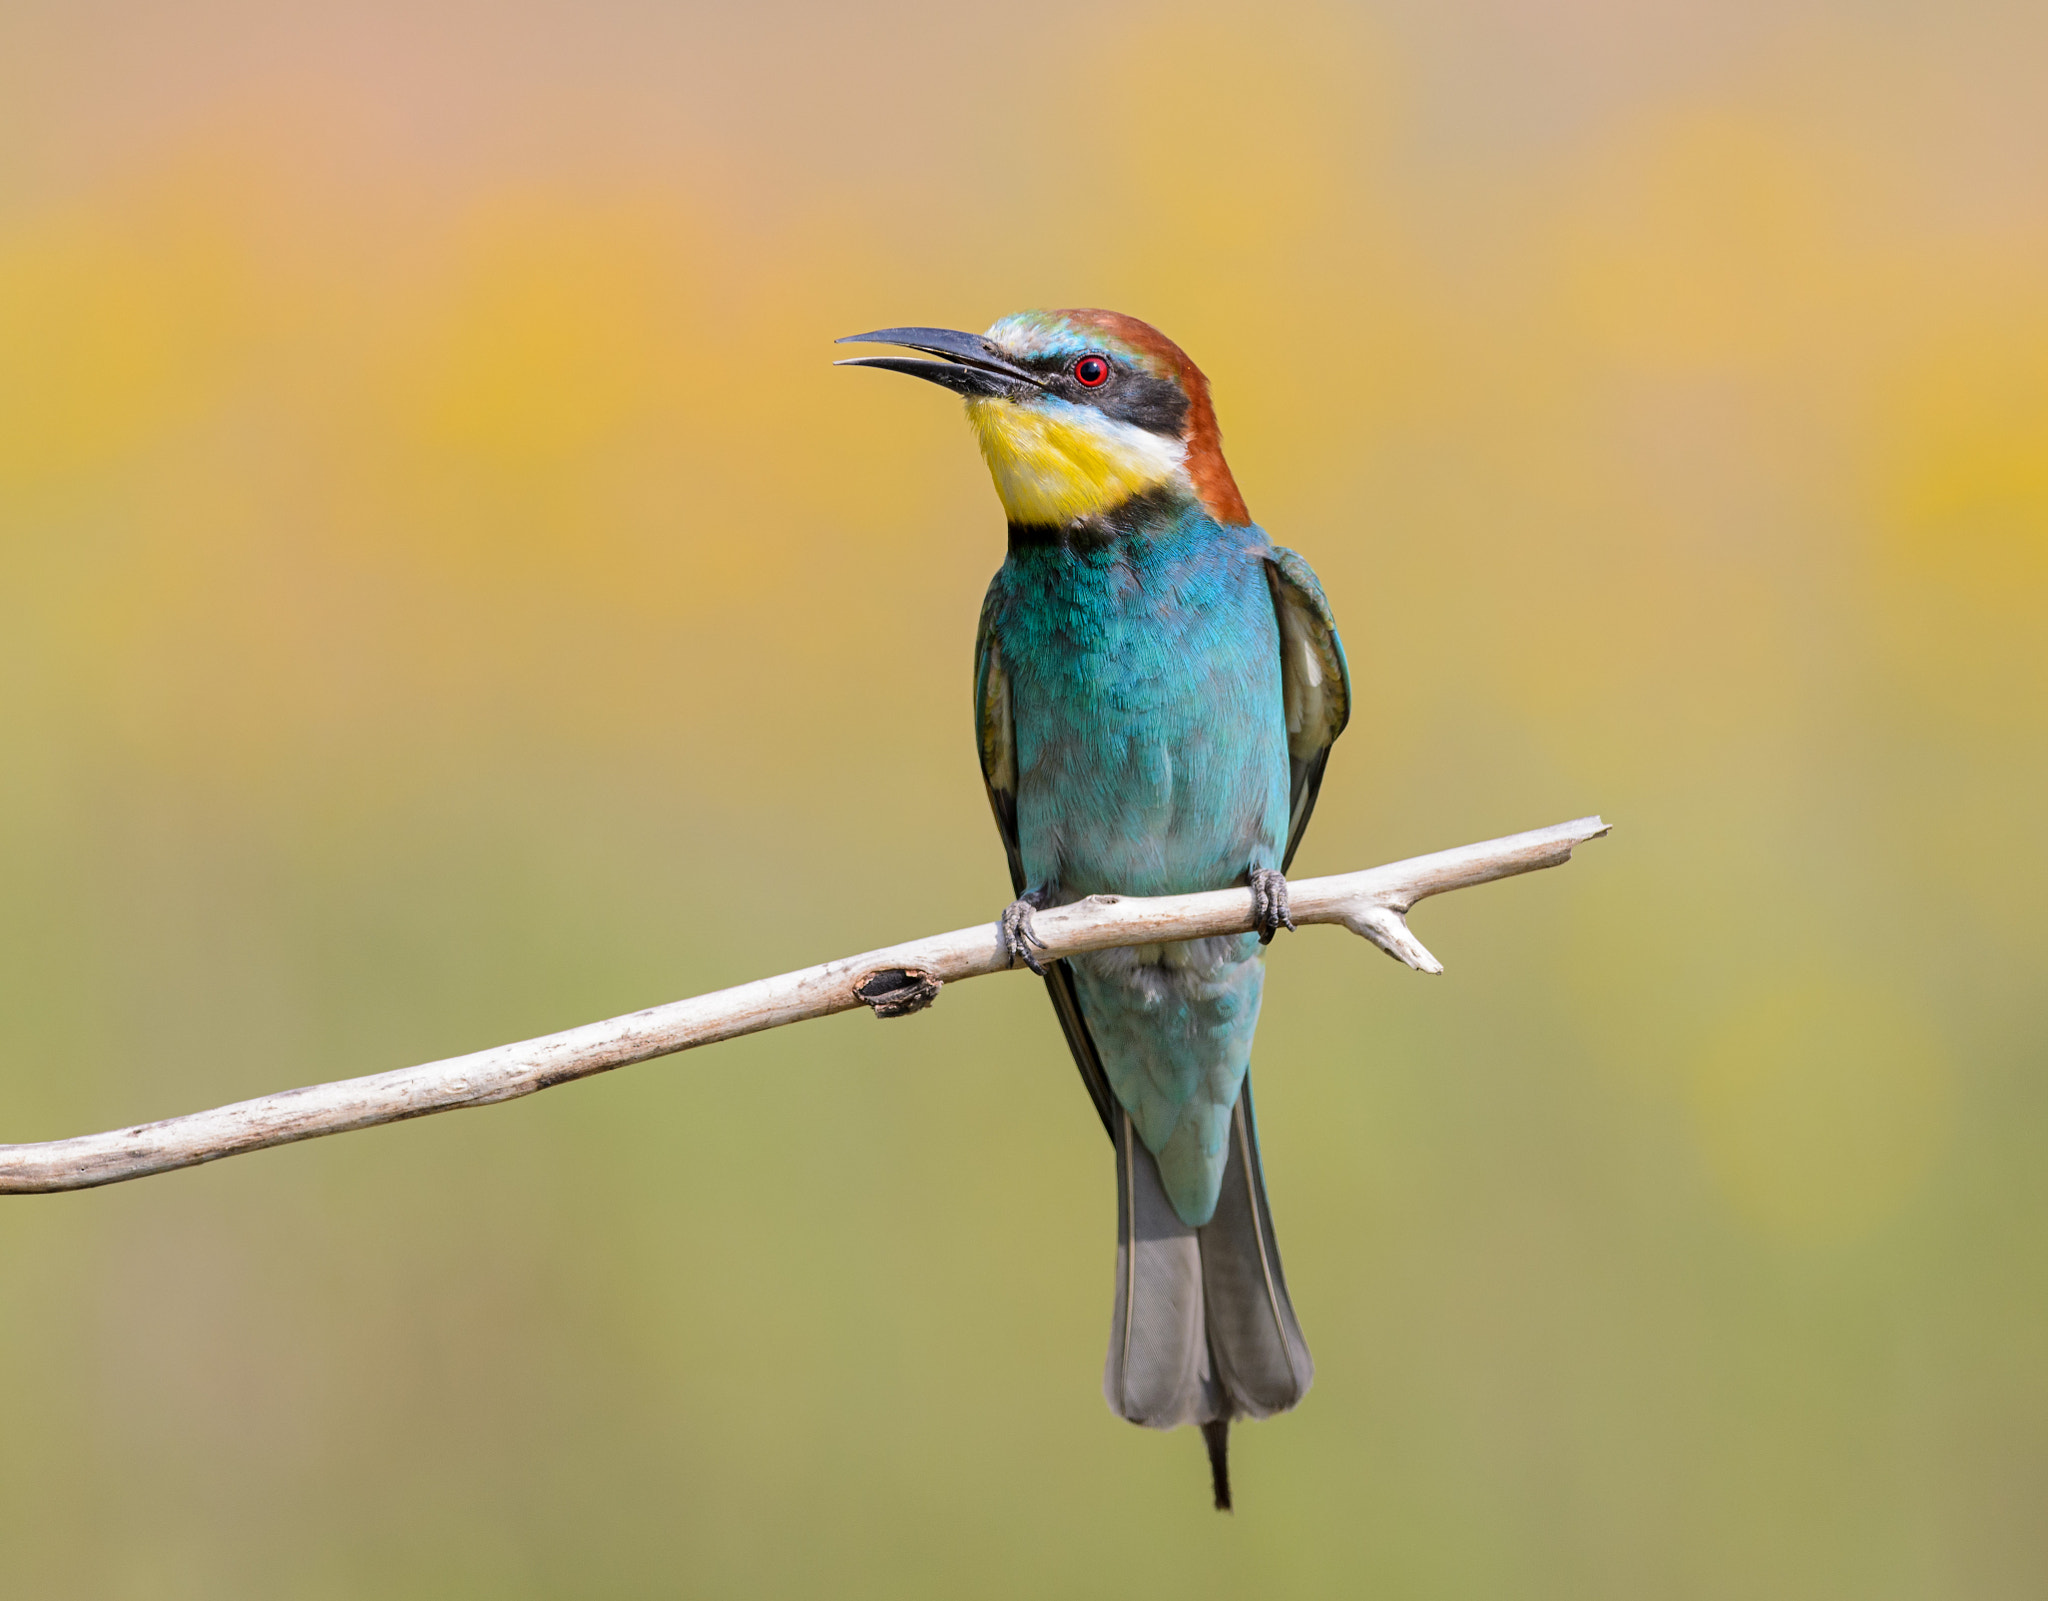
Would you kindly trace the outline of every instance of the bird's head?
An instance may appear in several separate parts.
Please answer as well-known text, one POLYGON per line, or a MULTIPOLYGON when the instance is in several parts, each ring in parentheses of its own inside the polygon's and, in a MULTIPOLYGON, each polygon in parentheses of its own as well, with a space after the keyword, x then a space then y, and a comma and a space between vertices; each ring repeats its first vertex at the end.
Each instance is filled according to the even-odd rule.
POLYGON ((898 327, 852 336, 839 342, 892 344, 943 358, 867 357, 841 364, 882 368, 928 379, 961 394, 1011 524, 1057 529, 1106 515, 1136 496, 1163 493, 1197 501, 1222 524, 1245 525, 1251 520, 1223 457, 1207 379, 1179 347, 1147 323, 1109 310, 1022 311, 1002 319, 981 335, 934 328, 898 327))

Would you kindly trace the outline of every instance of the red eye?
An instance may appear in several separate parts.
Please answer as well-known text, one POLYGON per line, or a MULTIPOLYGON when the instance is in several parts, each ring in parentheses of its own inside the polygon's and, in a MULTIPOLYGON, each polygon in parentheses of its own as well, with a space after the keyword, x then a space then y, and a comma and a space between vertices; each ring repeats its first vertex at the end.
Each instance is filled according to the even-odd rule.
POLYGON ((1107 381, 1111 370, 1109 363, 1101 356, 1089 355, 1082 357, 1073 364, 1072 375, 1081 386, 1091 388, 1098 387, 1107 381))

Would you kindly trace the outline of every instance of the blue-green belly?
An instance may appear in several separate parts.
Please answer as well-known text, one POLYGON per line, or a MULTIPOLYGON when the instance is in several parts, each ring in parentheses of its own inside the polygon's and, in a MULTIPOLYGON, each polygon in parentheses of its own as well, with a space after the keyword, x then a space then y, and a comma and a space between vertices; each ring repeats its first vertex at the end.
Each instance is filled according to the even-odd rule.
MULTIPOLYGON (((1288 821, 1288 766, 1276 621, 1259 551, 1263 536, 1189 517, 1156 537, 1088 553, 1044 549, 1015 552, 997 581, 1002 596, 997 619, 1016 723, 1018 840, 1028 884, 1054 887, 1061 902, 1094 893, 1165 894, 1242 884, 1248 869, 1280 867, 1288 821)), ((1264 975, 1257 940, 1246 935, 1073 958, 1081 1002, 1113 1090, 1158 1163, 1174 1208, 1191 1224, 1205 1223, 1215 1207, 1230 1117, 1249 1059, 1264 975)))

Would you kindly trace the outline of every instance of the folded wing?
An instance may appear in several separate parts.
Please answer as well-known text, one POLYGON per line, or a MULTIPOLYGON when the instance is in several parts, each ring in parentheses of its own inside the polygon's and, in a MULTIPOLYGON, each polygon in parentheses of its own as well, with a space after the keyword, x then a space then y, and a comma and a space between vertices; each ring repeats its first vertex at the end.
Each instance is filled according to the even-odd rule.
MULTIPOLYGON (((983 608, 978 631, 975 694, 977 745, 990 804, 1005 847, 1014 894, 1021 897, 1029 887, 1022 862, 1017 819, 1017 768, 1014 721, 1009 681, 1004 671, 1001 644, 993 622, 993 593, 983 608)), ((1072 972, 1066 962, 1053 962, 1047 967, 1046 984, 1066 1041, 1106 1132, 1114 1139, 1115 1103, 1101 1058, 1083 1015, 1072 972)))
POLYGON ((1282 679, 1291 772, 1290 824, 1282 870, 1290 865, 1313 811, 1330 750, 1350 716, 1350 683, 1345 655, 1335 620, 1319 581, 1307 561, 1291 550, 1275 547, 1267 558, 1266 573, 1278 621, 1282 662, 1282 679))

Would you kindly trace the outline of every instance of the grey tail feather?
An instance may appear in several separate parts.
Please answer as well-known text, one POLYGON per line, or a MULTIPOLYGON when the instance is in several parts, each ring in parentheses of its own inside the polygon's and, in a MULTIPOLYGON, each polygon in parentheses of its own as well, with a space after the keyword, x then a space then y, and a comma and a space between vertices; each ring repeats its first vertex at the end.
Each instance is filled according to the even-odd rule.
POLYGON ((1207 1449, 1212 1482, 1214 1508, 1219 1511, 1233 1511, 1228 1464, 1228 1437, 1230 1424, 1228 1419, 1217 1419, 1200 1425, 1207 1449))
POLYGON ((1132 1422, 1164 1429, 1191 1422, 1205 1426, 1219 1506, 1228 1504, 1227 1425, 1235 1417, 1262 1418, 1294 1407, 1309 1388, 1314 1368, 1288 1296, 1260 1169, 1249 1078, 1232 1113, 1230 1149, 1216 1211, 1207 1225, 1191 1229, 1173 1211, 1154 1160, 1120 1107, 1114 1128, 1118 1169, 1119 1225, 1115 1308, 1104 1390, 1111 1409, 1132 1422))
POLYGON ((1313 1377, 1313 1363, 1289 1297, 1263 1179, 1250 1077, 1247 1073, 1232 1117, 1231 1149, 1214 1215, 1199 1232, 1208 1345, 1233 1416, 1259 1418, 1292 1409, 1308 1391, 1313 1377))

